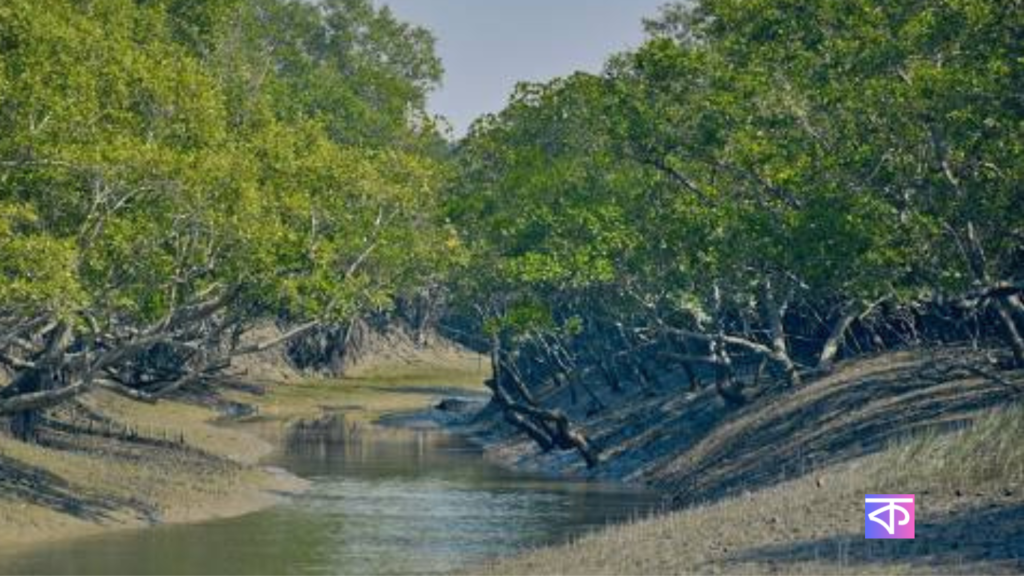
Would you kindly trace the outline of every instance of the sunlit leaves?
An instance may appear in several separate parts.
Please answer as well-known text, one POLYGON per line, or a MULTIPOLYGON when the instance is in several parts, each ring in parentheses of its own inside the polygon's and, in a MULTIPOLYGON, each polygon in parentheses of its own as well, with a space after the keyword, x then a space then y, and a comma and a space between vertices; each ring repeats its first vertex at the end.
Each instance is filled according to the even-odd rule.
POLYGON ((0 306, 10 313, 29 317, 48 312, 64 316, 84 301, 85 295, 73 273, 75 252, 72 243, 46 235, 31 205, 0 202, 0 306))
POLYGON ((436 214, 437 163, 426 152, 431 136, 411 122, 410 111, 420 108, 439 71, 429 35, 360 0, 328 3, 323 10, 291 0, 267 0, 257 3, 106 0, 18 2, 0 6, 0 94, 0 252, 4 285, 0 295, 0 312, 32 309, 51 312, 86 307, 102 321, 150 323, 212 291, 238 293, 237 314, 339 320, 389 306, 396 293, 409 288, 428 263, 440 265, 452 232, 439 229, 436 214), (272 48, 286 37, 289 50, 272 48), (328 20, 335 36, 322 34, 328 20))
POLYGON ((614 56, 602 77, 579 75, 542 85, 522 84, 503 112, 478 121, 459 153, 460 176, 449 204, 477 263, 470 284, 478 296, 506 302, 541 301, 563 316, 567 305, 612 306, 624 314, 623 298, 644 309, 666 308, 701 324, 723 297, 732 307, 729 314, 757 315, 766 285, 812 306, 847 301, 931 297, 937 292, 961 290, 989 278, 1018 278, 1022 263, 1024 140, 1020 88, 1024 75, 1020 53, 1024 14, 1017 3, 986 0, 900 1, 707 0, 668 7, 647 26, 652 38, 635 52, 614 56), (969 264, 981 256, 984 271, 969 264))

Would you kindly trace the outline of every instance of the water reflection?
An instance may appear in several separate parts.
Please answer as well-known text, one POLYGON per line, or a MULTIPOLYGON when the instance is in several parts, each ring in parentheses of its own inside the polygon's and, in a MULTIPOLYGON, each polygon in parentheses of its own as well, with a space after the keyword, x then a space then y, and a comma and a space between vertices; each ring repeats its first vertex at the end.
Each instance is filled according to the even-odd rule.
POLYGON ((605 523, 645 512, 653 506, 654 497, 640 492, 593 484, 557 481, 507 471, 484 462, 479 451, 457 438, 437 432, 361 428, 339 417, 299 428, 282 441, 283 449, 272 462, 312 481, 310 491, 276 508, 235 519, 109 535, 40 548, 0 560, 0 573, 106 574, 370 574, 443 573, 515 551, 562 540, 605 523))

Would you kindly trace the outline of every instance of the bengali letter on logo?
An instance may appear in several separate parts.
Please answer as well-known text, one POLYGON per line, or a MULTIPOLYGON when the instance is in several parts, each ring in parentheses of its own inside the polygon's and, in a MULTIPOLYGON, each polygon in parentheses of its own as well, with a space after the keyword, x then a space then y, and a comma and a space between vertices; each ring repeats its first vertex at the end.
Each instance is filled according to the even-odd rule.
POLYGON ((870 539, 914 539, 915 509, 914 494, 898 494, 896 495, 865 495, 865 538, 870 539))

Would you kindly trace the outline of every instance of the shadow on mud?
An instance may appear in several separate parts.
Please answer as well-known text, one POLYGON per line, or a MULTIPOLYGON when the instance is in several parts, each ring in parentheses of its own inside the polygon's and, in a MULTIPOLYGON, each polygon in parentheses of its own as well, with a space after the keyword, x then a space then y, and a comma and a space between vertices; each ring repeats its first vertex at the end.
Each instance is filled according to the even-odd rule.
POLYGON ((985 573, 997 572, 1020 573, 1024 570, 1024 505, 1000 506, 994 504, 986 508, 978 508, 947 515, 935 520, 917 518, 914 540, 865 540, 863 533, 847 534, 814 540, 756 548, 731 556, 728 561, 732 565, 752 563, 762 567, 767 564, 782 572, 791 572, 797 564, 820 562, 837 563, 854 571, 861 567, 877 566, 892 570, 893 564, 910 564, 914 571, 943 571, 971 573, 973 564, 984 564, 985 573))

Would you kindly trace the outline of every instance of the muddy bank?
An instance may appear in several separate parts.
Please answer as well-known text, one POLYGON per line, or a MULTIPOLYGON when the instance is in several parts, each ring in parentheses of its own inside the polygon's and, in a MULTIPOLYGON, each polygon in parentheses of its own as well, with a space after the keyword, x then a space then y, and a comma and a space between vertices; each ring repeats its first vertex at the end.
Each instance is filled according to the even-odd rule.
POLYGON ((794 480, 605 530, 567 545, 537 550, 470 571, 479 574, 685 574, 689 573, 782 574, 1020 574, 1024 566, 1024 453, 1018 440, 1024 428, 1024 407, 1018 406, 982 415, 974 427, 949 434, 926 434, 900 442, 876 454, 828 466, 794 480), (864 494, 915 494, 915 540, 864 540, 864 494))
POLYGON ((106 393, 95 393, 72 411, 51 415, 51 423, 42 429, 38 444, 25 444, 0 435, 0 544, 4 549, 114 530, 136 529, 160 524, 193 522, 241 515, 276 504, 285 495, 305 489, 305 481, 283 472, 256 464, 273 449, 271 444, 250 431, 218 423, 218 413, 207 407, 178 402, 167 402, 156 405, 137 404, 106 393))
POLYGON ((446 349, 443 354, 421 351, 415 359, 365 361, 365 377, 342 380, 308 379, 286 382, 274 381, 189 391, 177 399, 152 405, 133 402, 101 390, 86 396, 75 406, 52 413, 38 444, 29 445, 0 434, 0 547, 5 549, 114 530, 136 529, 167 523, 187 523, 246 514, 273 505, 283 497, 304 489, 305 482, 280 470, 258 465, 280 440, 284 429, 295 422, 343 410, 353 420, 372 421, 384 414, 422 409, 453 393, 471 396, 481 392, 482 359, 466 351, 446 349))
POLYGON ((419 417, 468 436, 485 448, 489 459, 519 469, 560 475, 648 485, 668 493, 677 507, 706 503, 799 478, 825 467, 846 463, 881 451, 904 438, 923 433, 961 428, 987 413, 1020 399, 1019 393, 1006 382, 1024 385, 1024 371, 1002 372, 1001 382, 943 368, 977 352, 955 348, 896 352, 845 362, 832 374, 794 389, 776 386, 750 391, 751 401, 741 408, 727 406, 713 388, 692 392, 684 380, 665 373, 652 386, 623 391, 597 390, 602 409, 578 400, 571 390, 551 387, 535 391, 542 406, 565 411, 600 451, 601 464, 590 469, 574 450, 542 450, 522 432, 506 423, 495 406, 483 405, 470 414, 435 409, 419 417))
POLYGON ((833 374, 795 389, 761 389, 751 403, 741 408, 727 407, 713 391, 692 392, 666 378, 654 389, 601 396, 608 408, 587 414, 591 407, 574 406, 565 390, 545 390, 543 406, 566 410, 602 451, 602 464, 589 470, 574 451, 542 451, 523 434, 505 423, 493 406, 463 416, 431 411, 438 425, 468 436, 485 448, 489 459, 514 468, 559 475, 644 484, 664 492, 673 510, 658 517, 613 527, 565 546, 546 548, 475 569, 471 573, 516 574, 767 573, 1020 573, 1024 554, 1024 455, 1019 440, 1024 423, 1024 370, 1001 372, 998 380, 947 368, 977 352, 961 349, 902 351, 846 362, 833 374), (918 494, 918 545, 885 545, 863 539, 863 497, 872 493, 918 494))

